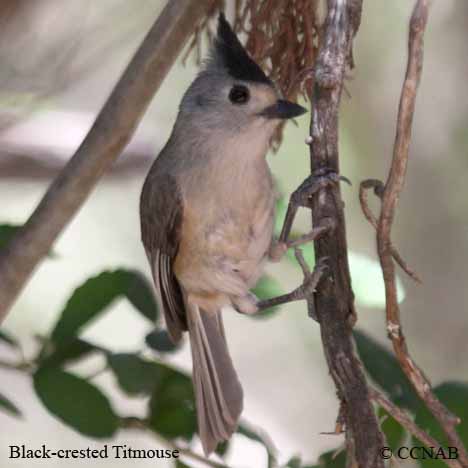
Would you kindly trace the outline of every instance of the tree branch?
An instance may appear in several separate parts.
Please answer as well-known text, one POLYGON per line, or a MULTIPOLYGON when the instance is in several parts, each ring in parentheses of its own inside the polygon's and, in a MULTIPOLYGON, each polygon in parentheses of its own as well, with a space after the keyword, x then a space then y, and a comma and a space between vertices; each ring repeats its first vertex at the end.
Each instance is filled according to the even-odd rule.
POLYGON ((0 251, 0 323, 5 316, 24 285, 37 265, 47 254, 56 238, 75 215, 103 174, 115 160, 127 144, 153 96, 158 89, 200 19, 206 15, 216 0, 178 0, 169 2, 147 35, 98 116, 93 126, 77 151, 53 183, 25 225, 5 248, 0 251))
MULTIPOLYGON (((354 301, 348 264, 345 222, 339 184, 334 184, 313 197, 311 202, 313 225, 318 226, 326 219, 332 219, 336 225, 334 231, 315 241, 316 262, 328 256, 330 275, 320 283, 315 299, 315 308, 320 325, 325 356, 345 415, 349 460, 355 458, 358 466, 363 468, 384 466, 380 451, 384 441, 372 404, 361 363, 355 353, 352 335, 352 326, 355 320, 354 301)), ((312 172, 329 169, 339 174, 338 131, 338 113, 346 67, 352 64, 352 42, 360 23, 362 0, 328 0, 328 10, 324 33, 315 68, 315 88, 313 98, 313 112, 309 140, 312 172)))
MULTIPOLYGON (((430 384, 422 371, 413 360, 409 353, 402 327, 396 289, 395 266, 393 262, 394 251, 391 239, 391 232, 398 200, 404 185, 407 169, 416 97, 422 71, 423 61, 423 40, 428 18, 430 0, 417 0, 410 20, 407 68, 400 98, 395 141, 391 166, 386 183, 380 190, 380 194, 382 202, 380 215, 377 226, 377 247, 385 284, 386 300, 386 318, 388 335, 392 342, 393 348, 400 365, 419 396, 440 424, 446 435, 450 445, 458 448, 459 460, 462 465, 468 467, 468 454, 456 430, 456 425, 461 421, 457 417, 450 413, 433 392, 430 384)), ((373 225, 372 216, 365 202, 362 207, 367 218, 373 225)), ((360 186, 377 186, 379 181, 366 181, 360 186)))

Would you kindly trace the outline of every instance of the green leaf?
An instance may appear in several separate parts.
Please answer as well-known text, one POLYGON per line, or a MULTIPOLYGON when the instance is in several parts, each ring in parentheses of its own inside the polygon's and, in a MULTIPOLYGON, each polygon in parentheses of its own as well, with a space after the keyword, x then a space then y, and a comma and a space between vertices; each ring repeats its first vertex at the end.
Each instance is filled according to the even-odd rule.
POLYGON ((161 372, 160 378, 158 381, 149 403, 149 426, 156 432, 170 439, 180 437, 190 440, 196 431, 197 427, 194 396, 192 384, 190 377, 169 367, 159 364, 161 372))
POLYGON ((385 437, 389 447, 394 451, 401 447, 402 443, 406 436, 406 430, 390 415, 382 408, 379 408, 378 413, 379 420, 383 421, 381 424, 381 428, 385 435, 385 437))
POLYGON ((98 351, 104 351, 103 349, 81 339, 77 338, 70 341, 57 344, 53 343, 54 342, 48 344, 50 345, 45 347, 45 351, 41 353, 40 362, 40 367, 59 367, 71 362, 79 360, 93 352, 98 351))
POLYGON ((149 394, 153 392, 156 387, 158 382, 161 377, 161 371, 160 367, 157 363, 145 360, 134 354, 119 353, 121 354, 112 354, 108 355, 108 363, 117 378, 119 385, 124 391, 130 395, 145 394, 149 394))
POLYGON ((90 437, 100 438, 111 437, 117 432, 119 421, 112 409, 108 399, 99 389, 85 380, 79 377, 56 368, 45 368, 37 371, 34 375, 33 382, 36 393, 43 404, 50 412, 67 425, 79 432, 90 437))
POLYGON ((148 347, 158 352, 164 353, 169 352, 173 352, 180 348, 180 346, 173 343, 168 334, 166 330, 155 329, 151 332, 145 337, 145 341, 148 347))
POLYGON ((5 343, 11 347, 16 349, 19 348, 19 344, 17 340, 9 334, 1 330, 0 331, 0 341, 4 342, 5 343))
MULTIPOLYGON (((263 275, 260 279, 252 290, 252 291, 260 300, 269 299, 283 294, 280 284, 277 280, 268 275, 263 275)), ((255 314, 250 315, 253 318, 264 318, 269 317, 280 309, 281 307, 275 306, 255 314)))
POLYGON ((7 413, 13 416, 17 417, 21 417, 21 412, 16 405, 12 402, 8 398, 1 394, 0 395, 0 409, 2 409, 7 413))
POLYGON ((119 269, 114 271, 106 271, 88 280, 74 291, 67 303, 52 333, 52 340, 57 343, 66 341, 74 337, 81 331, 83 327, 103 313, 113 301, 121 297, 125 297, 147 318, 153 322, 157 319, 157 306, 152 291, 152 287, 141 274, 137 272, 119 269))
MULTIPOLYGON (((455 415, 461 419, 461 423, 455 427, 466 448, 468 446, 468 383, 464 382, 453 381, 443 383, 434 388, 434 393, 447 408, 455 415)), ((416 414, 415 423, 427 432, 445 447, 449 446, 447 439, 436 420, 429 411, 424 406, 416 414)), ((441 467, 446 465, 440 460, 420 460, 420 465, 426 467, 441 467)), ((413 439, 416 445, 417 440, 413 439)))
POLYGON ((374 339, 363 333, 355 330, 354 336, 359 354, 366 370, 374 382, 378 384, 388 395, 394 403, 415 412, 420 408, 422 404, 400 367, 394 356, 374 339))
POLYGON ((153 290, 154 288, 152 283, 148 281, 144 275, 136 271, 126 271, 120 270, 127 275, 128 286, 126 292, 124 293, 131 304, 144 316, 152 323, 155 323, 158 317, 158 309, 153 290))

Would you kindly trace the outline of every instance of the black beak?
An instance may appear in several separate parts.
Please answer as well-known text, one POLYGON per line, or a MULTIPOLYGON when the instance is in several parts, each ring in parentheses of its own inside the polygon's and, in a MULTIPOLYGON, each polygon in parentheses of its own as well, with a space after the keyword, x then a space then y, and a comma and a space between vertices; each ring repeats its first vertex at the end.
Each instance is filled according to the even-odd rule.
POLYGON ((297 117, 307 112, 307 109, 295 103, 284 100, 278 100, 276 103, 264 109, 259 115, 269 119, 287 119, 297 117))

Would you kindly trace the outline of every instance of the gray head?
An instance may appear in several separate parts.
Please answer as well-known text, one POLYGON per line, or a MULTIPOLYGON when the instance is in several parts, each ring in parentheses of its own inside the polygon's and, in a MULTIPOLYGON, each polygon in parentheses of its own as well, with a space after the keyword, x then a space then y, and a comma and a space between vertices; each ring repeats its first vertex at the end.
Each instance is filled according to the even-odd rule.
POLYGON ((250 57, 231 28, 222 12, 219 16, 217 35, 211 53, 202 70, 186 92, 181 103, 178 123, 188 122, 192 125, 196 125, 200 130, 220 130, 237 133, 252 129, 265 130, 270 136, 281 120, 292 118, 303 114, 307 110, 297 104, 280 99, 279 93, 272 82, 261 69, 250 57))

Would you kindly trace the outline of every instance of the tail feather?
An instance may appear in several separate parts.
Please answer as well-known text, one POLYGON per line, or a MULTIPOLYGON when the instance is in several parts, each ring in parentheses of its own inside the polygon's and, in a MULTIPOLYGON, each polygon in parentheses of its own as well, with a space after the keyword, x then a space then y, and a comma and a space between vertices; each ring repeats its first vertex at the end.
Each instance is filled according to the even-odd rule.
POLYGON ((200 436, 205 453, 209 454, 215 449, 218 443, 228 439, 236 429, 243 404, 243 392, 231 359, 228 350, 222 322, 221 311, 210 313, 200 310, 196 305, 188 304, 188 321, 193 363, 193 380, 195 392, 200 436))

